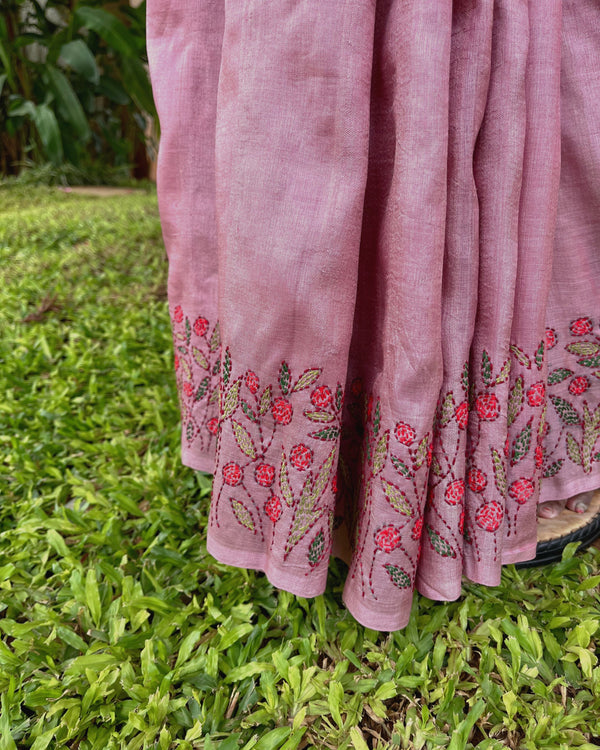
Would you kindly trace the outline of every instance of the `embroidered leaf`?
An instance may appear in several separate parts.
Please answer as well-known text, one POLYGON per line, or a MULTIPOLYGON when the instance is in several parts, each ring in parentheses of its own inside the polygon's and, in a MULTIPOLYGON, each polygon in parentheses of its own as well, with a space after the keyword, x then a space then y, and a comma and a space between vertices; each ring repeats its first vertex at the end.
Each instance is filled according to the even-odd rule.
POLYGON ((185 326, 186 344, 189 345, 191 336, 191 325, 188 318, 186 316, 185 322, 185 326))
POLYGON ((567 450, 567 454, 572 462, 578 465, 582 464, 581 454, 579 446, 573 435, 568 432, 566 438, 567 450))
POLYGON ((251 436, 244 426, 235 420, 231 421, 236 443, 242 452, 251 459, 254 460, 257 454, 255 446, 251 436))
POLYGON ((600 355, 595 356, 578 360, 578 364, 587 367, 600 367, 600 355))
POLYGON ((432 548, 442 557, 449 557, 456 558, 456 553, 446 539, 436 532, 428 525, 426 526, 432 548))
POLYGON ((323 558, 325 551, 325 538, 323 530, 321 529, 314 538, 309 546, 308 557, 309 564, 313 567, 317 565, 323 558))
POLYGON ((196 392, 194 400, 196 402, 200 400, 204 397, 208 390, 210 381, 208 377, 205 377, 201 382, 196 392))
POLYGON ((180 365, 186 379, 191 379, 191 370, 186 360, 185 359, 181 359, 180 361, 180 365))
POLYGON ((513 466, 524 458, 527 454, 530 448, 532 428, 532 420, 530 419, 526 426, 522 429, 513 442, 511 460, 511 465, 513 466))
POLYGON ((492 385, 492 366, 490 358, 487 351, 483 350, 482 355, 481 373, 484 384, 488 386, 492 385))
POLYGON ((318 378, 321 373, 321 369, 312 369, 304 372, 299 378, 292 390, 294 392, 307 388, 315 382, 318 378))
POLYGON ((221 362, 219 358, 215 363, 213 367, 212 372, 213 375, 217 375, 220 370, 221 364, 221 362))
POLYGON ((374 423, 373 431, 375 436, 377 436, 379 431, 380 423, 380 418, 381 414, 380 403, 379 399, 378 399, 375 410, 374 423))
POLYGON ((382 478, 382 485, 386 498, 392 507, 393 508, 400 513, 407 516, 412 516, 412 509, 404 493, 392 484, 382 478))
POLYGON ((538 436, 541 437, 543 436, 546 422, 547 412, 547 401, 544 405, 540 419, 540 422, 538 428, 538 436))
POLYGON ((209 369, 209 363, 206 357, 201 350, 194 346, 192 348, 192 354, 197 364, 204 369, 207 370, 209 369))
POLYGON ((411 471, 408 466, 397 457, 391 454, 391 461, 396 470, 403 476, 409 478, 412 476, 411 471))
POLYGON ((292 523, 285 550, 285 556, 287 556, 291 550, 303 537, 320 517, 322 513, 322 509, 315 509, 312 497, 312 487, 311 476, 307 475, 292 523))
POLYGON ((269 384, 264 390, 260 400, 259 410, 259 414, 262 416, 270 409, 271 405, 271 396, 272 388, 269 384))
POLYGON ((181 354, 185 355, 187 352, 187 348, 184 346, 178 346, 177 349, 177 351, 181 354))
POLYGON ((564 459, 559 459, 545 468, 543 476, 547 478, 554 476, 559 472, 564 462, 564 459))
POLYGON ((564 399, 558 396, 551 396, 551 400, 560 419, 567 425, 581 424, 581 419, 575 407, 564 399))
POLYGON ((212 353, 217 350, 221 343, 220 334, 219 324, 217 323, 214 328, 209 342, 209 348, 212 353))
POLYGON ((542 370, 541 369, 543 365, 544 350, 545 346, 545 342, 542 340, 540 343, 535 355, 535 362, 538 370, 542 370))
POLYGON ((186 429, 186 438, 188 442, 191 442, 194 432, 194 427, 192 422, 191 420, 187 422, 186 429))
POLYGON ((254 532, 255 526, 250 512, 248 509, 241 501, 237 500, 232 497, 230 501, 235 518, 241 525, 254 532))
POLYGON ((281 493, 287 505, 291 507, 294 502, 294 497, 289 482, 286 457, 284 452, 282 452, 282 456, 280 470, 279 481, 281 493))
POLYGON ((306 410, 308 411, 304 411, 304 416, 310 420, 314 422, 318 422, 325 423, 331 422, 335 420, 335 416, 329 412, 323 411, 310 411, 306 410))
POLYGON ((222 418, 225 419, 232 415, 235 411, 238 405, 238 400, 241 381, 240 378, 233 383, 224 396, 222 407, 222 418))
POLYGON ((338 447, 334 446, 322 466, 314 482, 312 490, 312 500, 316 504, 324 492, 329 482, 334 464, 337 448, 338 447))
POLYGON ((375 449, 373 460, 373 474, 374 476, 380 473, 384 468, 387 458, 389 442, 389 431, 386 431, 379 440, 375 449))
POLYGON ((572 375, 573 375, 573 371, 569 369, 565 368, 558 368, 551 372, 548 376, 548 384, 553 385, 558 384, 572 375))
POLYGON ((582 357, 588 357, 600 353, 600 344, 583 341, 570 344, 565 347, 569 352, 582 357))
POLYGON ((280 368, 279 375, 279 382, 281 389, 283 395, 287 395, 289 391, 291 379, 291 375, 289 367, 285 361, 283 361, 280 368))
POLYGON ((531 368, 531 363, 530 359, 524 351, 515 345, 511 345, 510 348, 515 357, 520 364, 528 369, 531 368))
POLYGON ((259 420, 251 407, 245 400, 241 400, 240 404, 241 404, 242 409, 245 414, 251 421, 256 422, 259 420))
POLYGON ((468 397, 469 389, 469 364, 467 360, 464 365, 461 380, 461 384, 464 391, 466 397, 468 397))
POLYGON ((223 365, 223 384, 227 385, 229 381, 231 369, 231 357, 229 349, 227 347, 225 354, 223 365))
POLYGON ((434 475, 438 476, 442 476, 443 472, 442 468, 435 454, 432 458, 431 470, 434 475))
POLYGON ((336 392, 336 410, 338 411, 342 408, 343 400, 343 388, 341 384, 338 384, 336 392))
POLYGON ((422 438, 416 451, 413 460, 413 464, 414 470, 418 470, 423 464, 427 456, 428 448, 428 434, 422 438))
POLYGON ((450 391, 445 397, 441 405, 440 412, 440 422, 441 426, 445 426, 451 419, 454 413, 455 408, 455 404, 453 395, 450 391))
POLYGON ((338 427, 330 427, 315 432, 309 433, 309 436, 322 441, 337 440, 340 431, 338 427))
POLYGON ((500 384, 507 381, 510 375, 511 367, 511 359, 505 361, 495 381, 496 384, 500 384))
POLYGON ((212 404, 218 400, 220 395, 220 390, 219 386, 217 386, 209 398, 209 404, 212 404))
POLYGON ((411 587, 412 583, 410 576, 401 568, 390 563, 386 563, 384 566, 393 584, 402 589, 411 587))
MULTIPOLYGON (((184 334, 180 332, 177 332, 174 337, 177 342, 185 342, 185 338, 186 338, 184 334)), ((186 351, 186 349, 183 350, 186 351)))
POLYGON ((494 476, 495 484, 500 493, 503 497, 506 496, 507 490, 507 482, 505 466, 500 454, 495 448, 491 448, 494 476))
POLYGON ((519 376, 511 388, 509 394, 507 409, 507 424, 510 427, 519 415, 523 407, 524 399, 524 383, 523 376, 519 376))

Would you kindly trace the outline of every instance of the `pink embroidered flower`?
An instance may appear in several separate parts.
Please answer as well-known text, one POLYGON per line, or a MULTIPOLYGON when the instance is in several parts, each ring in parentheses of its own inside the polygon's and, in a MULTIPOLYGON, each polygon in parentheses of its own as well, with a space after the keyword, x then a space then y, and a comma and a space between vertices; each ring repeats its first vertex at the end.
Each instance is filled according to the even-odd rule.
POLYGON ((456 418, 458 425, 460 429, 464 429, 467 427, 469 410, 467 402, 463 402, 457 406, 455 413, 456 418))
POLYGON ((592 333, 593 327, 592 321, 589 317, 585 317, 576 320, 571 323, 570 328, 571 334, 575 336, 581 336, 586 335, 592 333))
POLYGON ((182 308, 180 305, 176 306, 173 312, 173 318, 176 323, 181 323, 184 317, 182 308))
POLYGON ((293 412, 292 404, 284 398, 279 398, 274 401, 272 408, 272 413, 275 421, 283 425, 286 425, 290 423, 292 418, 293 412))
POLYGON ((362 380, 359 378, 354 378, 351 384, 351 391, 354 396, 359 396, 362 391, 363 387, 362 380))
POLYGON ((414 540, 419 540, 421 536, 423 525, 423 518, 418 518, 414 525, 413 530, 411 535, 414 540))
POLYGON ((381 550, 389 553, 398 547, 400 543, 400 530, 393 525, 389 525, 377 531, 375 535, 375 545, 381 550))
POLYGON ((529 498, 534 494, 534 484, 532 480, 527 478, 520 478, 512 483, 509 488, 509 494, 517 503, 522 504, 526 503, 529 498))
POLYGON ((303 444, 300 444, 293 447, 290 453, 290 460, 293 466, 300 471, 306 470, 311 466, 313 459, 313 453, 310 448, 303 444))
POLYGON ((416 438, 416 434, 414 429, 409 425, 402 422, 398 422, 395 427, 394 433, 396 438, 400 443, 408 446, 412 444, 416 438))
POLYGON ((529 405, 533 407, 539 406, 543 404, 545 399, 545 386, 543 382, 537 382, 530 387, 527 392, 527 397, 529 405))
POLYGON ((187 382, 183 384, 183 390, 185 394, 187 397, 191 397, 193 394, 193 387, 191 383, 187 382))
POLYGON ((209 420, 207 424, 207 428, 209 432, 215 435, 217 434, 218 430, 219 421, 217 417, 214 417, 209 420))
POLYGON ((547 328, 545 332, 545 340, 546 348, 549 349, 553 348, 556 344, 557 340, 555 329, 547 328))
POLYGON ((427 450, 426 460, 426 464, 428 468, 431 466, 433 458, 433 445, 430 443, 427 450))
POLYGON ((480 419, 488 421, 493 421, 499 416, 500 408, 497 397, 493 394, 481 394, 476 398, 475 406, 480 419))
POLYGON ((176 372, 179 369, 180 365, 180 360, 178 355, 176 353, 174 356, 174 367, 176 372))
POLYGON ((451 482, 447 487, 445 491, 445 501, 450 505, 455 505, 462 501, 465 490, 465 484, 463 479, 458 479, 451 482))
POLYGON ((202 317, 198 317, 193 326, 193 330, 197 336, 204 336, 207 330, 209 325, 208 320, 202 317))
POLYGON ((240 484, 243 478, 242 468, 234 462, 230 462, 224 466, 222 470, 222 473, 225 483, 231 486, 235 486, 240 484))
POLYGON ((314 406, 318 408, 323 408, 327 407, 332 400, 332 394, 329 388, 323 385, 317 388, 312 392, 311 397, 311 401, 314 406))
POLYGON ((468 480, 469 486, 472 491, 476 493, 482 492, 485 488, 487 484, 487 480, 486 476, 482 471, 477 468, 471 468, 468 473, 468 480))
POLYGON ((250 392, 254 394, 258 391, 259 387, 259 379, 257 375, 252 371, 248 371, 246 375, 245 381, 246 385, 250 391, 250 392))
POLYGON ((568 391, 573 395, 581 395, 590 387, 590 383, 586 376, 580 376, 573 379, 569 385, 568 391))
POLYGON ((499 528, 504 514, 501 506, 497 501, 492 501, 482 506, 476 513, 476 520, 479 526, 485 530, 490 532, 494 532, 499 528))
POLYGON ((266 463, 260 463, 255 470, 255 479, 258 484, 264 487, 268 487, 272 485, 275 477, 275 469, 273 466, 266 463))
POLYGON ((543 462, 543 455, 544 455, 542 446, 541 445, 537 445, 535 451, 535 464, 536 468, 540 468, 542 466, 543 462))
POLYGON ((282 512, 282 506, 281 502, 277 496, 271 494, 271 497, 266 501, 264 505, 264 509, 267 515, 274 524, 280 517, 282 512))

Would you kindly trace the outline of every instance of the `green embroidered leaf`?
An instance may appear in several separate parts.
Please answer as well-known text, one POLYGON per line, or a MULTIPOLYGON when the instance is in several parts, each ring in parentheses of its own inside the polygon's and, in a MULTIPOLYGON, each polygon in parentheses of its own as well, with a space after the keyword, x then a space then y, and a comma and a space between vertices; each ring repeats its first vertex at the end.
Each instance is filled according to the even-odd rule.
POLYGON ((374 476, 380 473, 384 468, 387 458, 389 442, 389 429, 380 438, 375 449, 373 460, 373 474, 374 476))
POLYGON ((342 408, 343 400, 343 388, 341 384, 338 384, 336 392, 336 410, 338 411, 342 408))
POLYGON ((231 422, 236 443, 242 452, 251 459, 254 460, 257 455, 255 446, 251 436, 247 429, 240 423, 233 419, 231 422))
POLYGON ((327 423, 331 422, 335 420, 335 416, 329 412, 323 411, 310 411, 306 410, 308 411, 304 411, 304 416, 310 420, 314 422, 327 423))
POLYGON ((324 492, 329 482, 334 464, 336 454, 337 450, 337 446, 334 446, 322 466, 314 482, 312 490, 312 499, 315 505, 316 504, 324 492))
POLYGON ((524 401, 524 381, 523 376, 519 376, 511 388, 509 394, 507 409, 507 425, 510 427, 518 417, 523 407, 524 401))
POLYGON ((310 473, 306 478, 292 523, 285 550, 285 556, 287 556, 291 550, 304 536, 319 518, 324 510, 315 508, 315 504, 312 498, 312 483, 310 473))
POLYGON ((425 435, 420 442, 415 453, 413 460, 413 467, 415 471, 421 467, 425 461, 427 456, 428 448, 429 436, 425 435))
POLYGON ((212 404, 218 400, 220 395, 220 388, 218 385, 212 393, 209 399, 209 404, 212 404))
POLYGON ((543 476, 546 478, 549 478, 556 475, 560 470, 564 462, 564 459, 558 459, 558 460, 549 465, 545 468, 543 476))
POLYGON ((400 567, 387 563, 384 566, 393 584, 402 589, 411 587, 412 583, 410 576, 400 567))
POLYGON ((487 351, 483 350, 482 355, 481 373, 484 384, 488 386, 492 385, 493 380, 492 377, 492 366, 490 358, 487 351))
POLYGON ((208 377, 205 377, 201 382, 196 392, 194 400, 196 402, 200 400, 204 397, 208 390, 210 381, 208 377))
POLYGON ((309 546, 308 557, 309 564, 313 567, 317 565, 323 558, 325 551, 325 538, 323 530, 321 528, 309 546))
POLYGON ((307 388, 311 385, 317 380, 321 373, 321 369, 312 369, 304 372, 299 378, 292 390, 294 392, 307 388))
POLYGON ((571 425, 580 424, 581 420, 580 416, 575 407, 564 399, 558 396, 550 396, 551 400, 558 415, 564 424, 571 425))
POLYGON ((373 431, 375 436, 377 436, 379 431, 380 423, 380 415, 381 417, 380 410, 381 412, 380 406, 380 402, 378 398, 375 410, 373 431))
POLYGON ((192 422, 191 420, 187 422, 186 429, 186 438, 188 442, 191 442, 194 432, 194 427, 192 422))
POLYGON ((428 525, 426 527, 432 548, 442 557, 449 557, 456 558, 456 553, 450 544, 446 539, 436 532, 428 525))
POLYGON ((192 354, 194 359, 199 366, 206 370, 210 369, 209 368, 209 363, 206 357, 201 350, 194 346, 192 348, 192 354))
POLYGON ((279 381, 281 389, 283 395, 288 395, 290 387, 291 377, 289 367, 285 361, 283 361, 280 368, 279 375, 279 381))
POLYGON ((219 358, 215 363, 212 369, 212 373, 213 375, 217 375, 219 373, 221 365, 221 361, 219 358))
POLYGON ((455 409, 455 403, 454 398, 452 393, 450 391, 445 397, 441 405, 440 412, 440 422, 441 426, 445 426, 451 419, 454 413, 455 409))
POLYGON ((234 413, 238 405, 238 401, 241 379, 238 379, 233 383, 224 396, 222 407, 222 418, 226 419, 234 413))
POLYGON ((241 400, 240 404, 242 409, 244 413, 251 421, 256 422, 258 421, 258 418, 249 404, 245 400, 241 400))
POLYGON ((265 389, 260 399, 259 410, 259 414, 262 416, 270 409, 271 405, 271 398, 272 388, 269 384, 265 389))
POLYGON ((386 480, 382 478, 382 485, 386 498, 392 507, 401 514, 411 517, 412 515, 412 509, 405 495, 402 491, 386 480))
POLYGON ((499 452, 495 449, 491 447, 492 460, 495 484, 501 495, 505 498, 507 491, 507 483, 506 472, 503 460, 499 452))
POLYGON ((530 419, 526 426, 522 429, 513 442, 511 458, 511 465, 513 466, 524 458, 529 451, 531 442, 532 424, 532 420, 530 419))
POLYGON ((546 421, 547 413, 547 401, 544 405, 541 416, 540 415, 540 420, 538 428, 538 435, 539 437, 543 436, 546 421))
POLYGON ((591 375, 599 379, 600 379, 600 370, 590 373, 592 374, 591 375))
POLYGON ((185 321, 185 328, 186 344, 189 345, 191 337, 191 325, 188 318, 186 316, 185 321))
POLYGON ((567 454, 571 461, 577 465, 582 465, 582 461, 580 449, 578 444, 574 437, 569 433, 567 433, 566 438, 567 450, 567 454))
POLYGON ((239 523, 250 531, 254 531, 255 527, 251 514, 247 507, 240 501, 235 499, 232 497, 230 501, 235 518, 239 523))
POLYGON ((543 363, 545 343, 543 339, 540 343, 535 355, 535 362, 538 370, 541 370, 543 363))
POLYGON ((332 440, 337 440, 340 431, 338 427, 330 427, 315 432, 309 433, 309 436, 319 440, 327 441, 332 440))
POLYGON ((500 384, 507 381, 510 375, 511 369, 511 361, 509 358, 503 365, 500 372, 496 378, 495 383, 500 384))
POLYGON ((581 359, 578 360, 578 364, 587 367, 600 367, 600 355, 598 355, 593 357, 581 359))
POLYGON ((405 477, 410 478, 412 475, 411 471, 408 466, 397 457, 395 455, 391 455, 391 461, 394 467, 401 475, 405 477))
POLYGON ((510 349, 517 360, 521 365, 527 368, 531 368, 531 361, 527 354, 521 349, 515 345, 511 345, 510 349))
POLYGON ((600 452, 599 452, 594 455, 594 460, 596 461, 600 461, 600 452))
POLYGON ((443 472, 442 468, 435 454, 432 458, 431 470, 434 475, 438 476, 442 476, 443 472))
POLYGON ((571 353, 583 357, 588 357, 600 353, 600 345, 593 342, 582 341, 567 345, 565 348, 571 353))
POLYGON ((225 354, 223 365, 223 383, 226 387, 229 381, 231 369, 231 358, 229 349, 227 347, 225 354))
MULTIPOLYGON (((176 341, 181 342, 185 342, 186 337, 185 336, 183 333, 179 332, 177 332, 174 337, 176 341)), ((186 349, 184 349, 184 352, 188 350, 186 349)))
POLYGON ((180 354, 185 355, 187 352, 187 348, 184 346, 179 346, 178 345, 177 350, 180 354))
POLYGON ((214 328, 209 342, 209 348, 211 352, 216 351, 219 347, 221 343, 219 324, 217 323, 214 328))
POLYGON ((294 497, 289 481, 285 452, 282 452, 282 456, 280 470, 279 481, 281 493, 287 505, 291 507, 294 502, 294 497))
POLYGON ((573 371, 569 369, 565 368, 559 368, 552 371, 548 376, 548 384, 553 385, 558 384, 572 375, 573 375, 573 371))
POLYGON ((467 398, 468 398, 469 388, 469 364, 467 360, 464 365, 461 380, 461 384, 467 398))

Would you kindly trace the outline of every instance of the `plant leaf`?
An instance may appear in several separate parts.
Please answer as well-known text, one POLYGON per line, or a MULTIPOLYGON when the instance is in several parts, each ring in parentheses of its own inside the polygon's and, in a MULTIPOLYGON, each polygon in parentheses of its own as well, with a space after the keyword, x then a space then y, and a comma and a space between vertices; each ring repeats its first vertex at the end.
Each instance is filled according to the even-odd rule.
POLYGON ((75 71, 86 80, 94 85, 98 85, 100 80, 100 76, 96 61, 94 56, 85 42, 81 39, 76 39, 62 45, 60 49, 59 62, 69 67, 75 71))

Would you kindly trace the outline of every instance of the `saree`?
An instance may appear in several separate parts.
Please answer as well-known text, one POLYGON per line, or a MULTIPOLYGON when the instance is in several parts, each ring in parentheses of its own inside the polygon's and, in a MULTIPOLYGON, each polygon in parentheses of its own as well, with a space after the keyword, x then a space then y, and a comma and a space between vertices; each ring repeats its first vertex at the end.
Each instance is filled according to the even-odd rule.
POLYGON ((181 419, 183 464, 214 476, 206 536, 208 552, 223 563, 263 571, 274 586, 307 598, 324 593, 331 554, 348 563, 342 600, 357 621, 376 630, 398 630, 408 623, 414 591, 439 601, 459 598, 463 578, 489 586, 499 585, 502 566, 536 556, 536 504, 600 488, 600 7, 595 0, 278 0, 148 0, 148 57, 161 130, 158 164, 158 201, 169 266, 168 291, 181 419))

